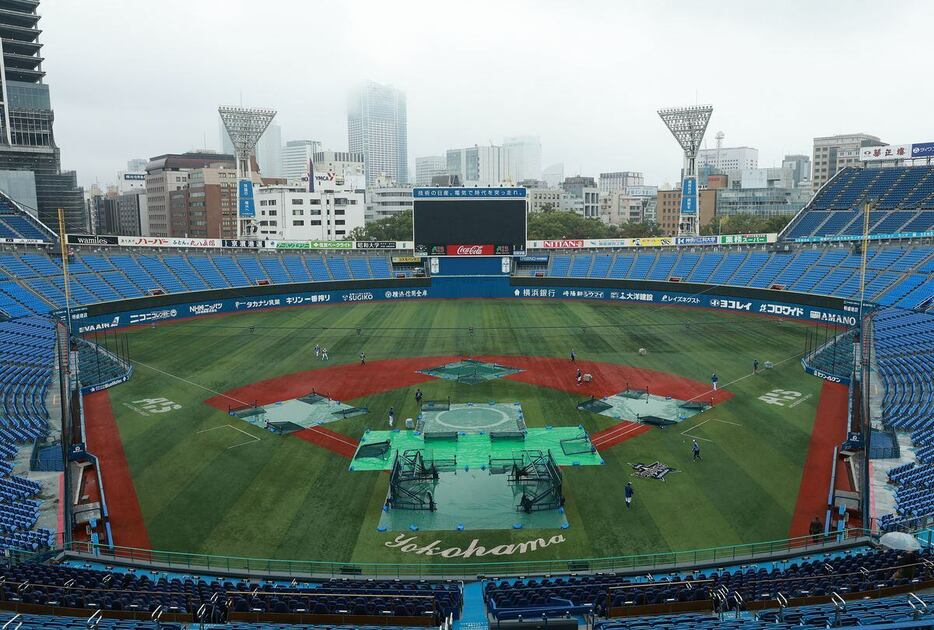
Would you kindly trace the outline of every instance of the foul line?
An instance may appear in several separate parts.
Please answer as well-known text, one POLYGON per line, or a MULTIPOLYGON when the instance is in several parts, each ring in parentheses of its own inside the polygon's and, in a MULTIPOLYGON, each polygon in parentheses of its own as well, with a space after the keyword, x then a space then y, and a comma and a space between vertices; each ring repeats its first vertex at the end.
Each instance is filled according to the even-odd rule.
MULTIPOLYGON (((759 375, 756 371, 745 375, 722 385, 721 389, 751 377, 759 375)), ((793 359, 798 358, 804 355, 804 352, 800 352, 781 360, 773 364, 773 367, 781 365, 793 359)), ((716 390, 710 389, 708 390, 684 401, 684 402, 688 402, 715 392, 716 390)))
POLYGON ((202 389, 209 392, 220 396, 244 405, 250 405, 250 403, 237 399, 222 392, 217 391, 179 376, 175 375, 136 360, 131 359, 132 363, 185 383, 202 389))
POLYGON ((599 446, 604 444, 612 439, 626 435, 645 425, 629 421, 625 421, 625 423, 621 423, 607 432, 599 436, 597 440, 592 441, 593 446, 599 446))
POLYGON ((253 443, 261 440, 261 438, 255 436, 231 424, 224 424, 226 425, 221 425, 196 432, 200 434, 218 429, 226 428, 230 428, 240 432, 252 439, 227 447, 226 451, 241 446, 253 443))
POLYGON ((324 431, 318 430, 320 425, 315 425, 307 428, 309 431, 314 432, 322 437, 331 439, 334 441, 356 448, 357 445, 352 442, 349 438, 345 439, 345 436, 336 432, 330 431, 326 433, 324 431))

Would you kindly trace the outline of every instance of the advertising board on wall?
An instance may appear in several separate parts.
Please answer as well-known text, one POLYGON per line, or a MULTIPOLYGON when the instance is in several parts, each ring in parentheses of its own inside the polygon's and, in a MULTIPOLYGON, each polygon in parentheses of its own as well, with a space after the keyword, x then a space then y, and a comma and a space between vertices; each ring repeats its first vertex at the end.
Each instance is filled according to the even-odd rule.
POLYGON ((760 244, 773 243, 777 241, 777 233, 767 234, 747 234, 696 236, 650 237, 634 238, 604 239, 586 239, 532 240, 528 242, 529 249, 573 249, 663 247, 680 246, 706 246, 744 244, 760 244))
MULTIPOLYGON (((496 279, 487 278, 481 283, 476 278, 455 276, 433 280, 430 286, 390 288, 392 287, 289 292, 266 295, 209 298, 195 302, 135 309, 89 316, 86 307, 76 308, 72 313, 72 325, 77 333, 86 334, 136 325, 154 325, 175 320, 227 313, 289 307, 391 300, 406 300, 436 298, 508 298, 550 300, 587 300, 695 307, 742 313, 750 313, 848 327, 857 326, 858 311, 844 304, 842 308, 794 304, 794 294, 774 299, 754 299, 733 295, 729 296, 653 289, 554 285, 521 285, 511 283, 508 274, 496 279)), ((437 265, 438 259, 433 257, 431 265, 437 265)), ((511 259, 507 258, 503 265, 508 266, 511 259)), ((117 308, 126 308, 123 301, 117 308)))

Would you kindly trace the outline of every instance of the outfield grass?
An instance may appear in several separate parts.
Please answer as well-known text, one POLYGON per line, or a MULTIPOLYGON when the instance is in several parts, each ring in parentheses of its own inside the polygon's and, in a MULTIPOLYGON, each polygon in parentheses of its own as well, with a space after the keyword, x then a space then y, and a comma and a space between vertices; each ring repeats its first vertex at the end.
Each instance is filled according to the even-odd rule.
MULTIPOLYGON (((805 325, 763 318, 688 309, 567 302, 542 304, 504 301, 434 301, 430 302, 340 305, 196 320, 126 333, 136 367, 132 380, 109 391, 152 546, 157 549, 262 557, 348 561, 417 561, 423 558, 384 547, 395 535, 375 530, 389 481, 386 472, 348 472, 348 460, 295 437, 279 437, 228 416, 202 402, 216 393, 260 380, 318 367, 311 350, 317 342, 330 348, 331 365, 356 362, 362 349, 371 362, 385 358, 492 354, 566 357, 572 347, 580 358, 660 370, 706 382, 713 371, 736 397, 676 427, 652 430, 603 453, 607 465, 566 469, 568 531, 419 532, 420 543, 442 540, 441 547, 462 546, 475 537, 488 546, 561 532, 567 541, 522 557, 533 559, 607 556, 706 547, 787 537, 822 381, 804 374, 797 357, 803 347, 805 325), (660 460, 680 470, 663 482, 630 478, 630 463, 660 460), (182 406, 180 410, 145 416, 132 409, 140 399, 165 397, 182 406), (766 404, 757 398, 775 388, 800 392, 806 400, 792 408, 766 404), (632 511, 623 507, 623 485, 632 479, 637 493, 632 511), (778 363, 774 369, 749 378, 753 359, 778 363), (689 436, 701 438, 703 462, 692 463, 689 436)), ((420 386, 427 399, 521 401, 528 426, 581 424, 592 433, 613 425, 611 419, 576 409, 577 400, 566 393, 503 379, 471 386, 438 379, 420 386)), ((368 427, 384 428, 386 410, 393 405, 399 418, 417 415, 413 386, 348 401, 372 411, 328 426, 356 438, 368 427)))

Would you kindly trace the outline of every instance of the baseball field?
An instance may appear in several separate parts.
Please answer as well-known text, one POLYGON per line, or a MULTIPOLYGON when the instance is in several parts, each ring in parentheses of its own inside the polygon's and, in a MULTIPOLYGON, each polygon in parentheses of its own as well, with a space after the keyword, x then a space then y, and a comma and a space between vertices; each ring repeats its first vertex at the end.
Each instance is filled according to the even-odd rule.
MULTIPOLYGON (((87 398, 88 447, 99 456, 116 544, 124 546, 222 555, 355 562, 428 562, 456 556, 482 560, 533 560, 601 557, 709 547, 786 538, 803 532, 826 498, 825 452, 845 418, 846 390, 805 374, 799 362, 808 325, 766 317, 672 307, 562 302, 464 300, 322 306, 197 319, 125 332, 135 371, 128 382, 87 398), (411 438, 404 419, 419 417, 416 389, 429 401, 444 401, 451 405, 514 404, 530 434, 550 442, 546 431, 579 427, 587 432, 596 452, 559 461, 563 478, 561 518, 546 528, 509 526, 513 516, 502 514, 503 528, 387 529, 385 515, 392 451, 382 465, 364 466, 354 456, 359 443, 382 431, 394 441, 411 438), (646 390, 646 408, 682 401, 700 403, 701 412, 655 427, 578 404, 646 390), (282 404, 310 394, 351 413, 322 420, 289 423, 286 431, 227 412, 260 407, 287 414, 282 404), (505 368, 487 379, 440 378, 426 371, 468 360, 505 368), (657 463, 671 470, 660 479, 636 475, 633 465, 657 463), (632 507, 624 504, 626 482, 633 483, 632 507), (391 433, 388 421, 390 407, 396 420, 391 433), (715 372, 719 391, 710 391, 715 372), (545 544, 519 545, 540 538, 545 544)), ((456 494, 467 510, 484 506, 483 475, 473 468, 479 486, 471 486, 459 463, 456 494)), ((494 439, 461 434, 460 448, 494 439)))

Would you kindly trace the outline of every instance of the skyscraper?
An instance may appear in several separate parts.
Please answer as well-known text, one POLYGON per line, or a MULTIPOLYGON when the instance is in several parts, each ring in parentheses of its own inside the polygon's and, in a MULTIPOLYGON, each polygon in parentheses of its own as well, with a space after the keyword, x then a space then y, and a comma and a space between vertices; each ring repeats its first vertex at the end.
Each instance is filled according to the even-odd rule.
MULTIPOLYGON (((42 65, 38 8, 38 0, 0 0, 0 35, 2 39, 3 71, 0 75, 0 166, 0 180, 17 183, 17 188, 35 190, 35 206, 25 208, 53 229, 58 230, 58 209, 63 208, 67 230, 85 232, 88 228, 82 189, 78 185, 74 171, 61 171, 60 151, 55 142, 53 132, 54 113, 51 107, 48 85, 43 82, 45 74, 42 65)), ((14 200, 21 201, 15 194, 14 200)))
POLYGON ((537 180, 541 178, 541 143, 538 136, 515 136, 504 138, 503 145, 508 155, 508 173, 513 182, 517 182, 525 180, 537 180))
POLYGON ((408 183, 407 119, 405 94, 394 87, 368 82, 351 93, 348 103, 348 141, 350 153, 363 153, 367 186, 372 186, 381 175, 399 184, 408 183))
POLYGON ((312 140, 294 140, 286 142, 282 152, 282 176, 289 182, 297 182, 308 173, 309 163, 315 152, 320 151, 321 147, 320 142, 312 140))

